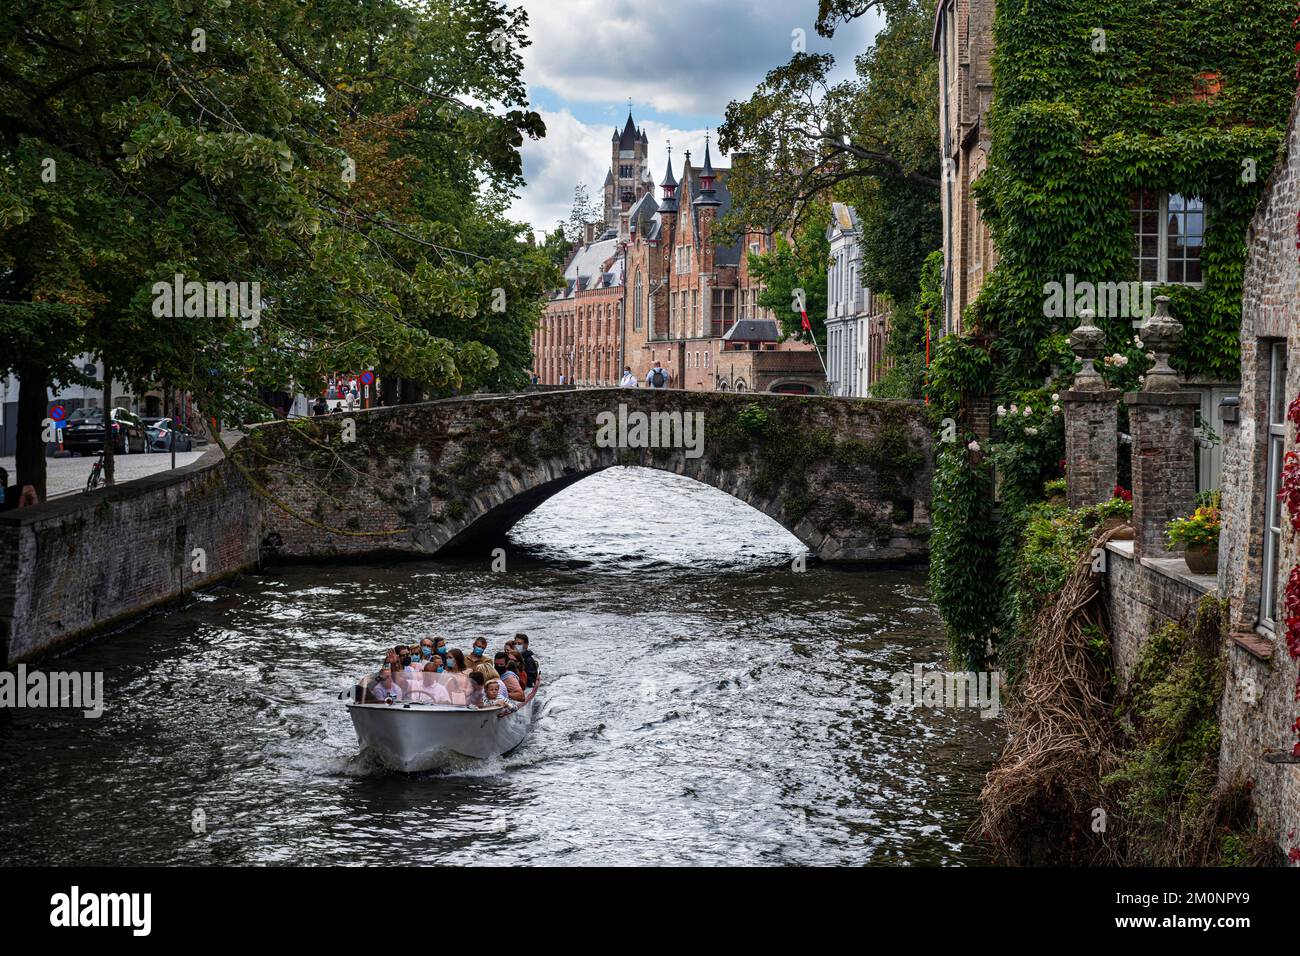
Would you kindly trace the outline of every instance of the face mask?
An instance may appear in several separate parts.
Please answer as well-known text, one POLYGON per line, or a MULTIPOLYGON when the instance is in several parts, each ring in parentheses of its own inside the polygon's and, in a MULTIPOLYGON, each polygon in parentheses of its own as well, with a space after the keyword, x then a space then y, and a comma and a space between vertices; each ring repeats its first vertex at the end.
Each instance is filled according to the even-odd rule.
POLYGON ((445 667, 441 666, 439 666, 436 672, 438 673, 442 673, 445 671, 445 667))
POLYGON ((447 653, 445 645, 440 645, 434 650, 439 656, 446 657, 447 653))
POLYGON ((432 657, 432 650, 426 646, 421 648, 421 655, 426 658, 432 657))
POLYGON ((475 646, 473 649, 473 655, 477 657, 481 657, 484 652, 484 648, 475 646))

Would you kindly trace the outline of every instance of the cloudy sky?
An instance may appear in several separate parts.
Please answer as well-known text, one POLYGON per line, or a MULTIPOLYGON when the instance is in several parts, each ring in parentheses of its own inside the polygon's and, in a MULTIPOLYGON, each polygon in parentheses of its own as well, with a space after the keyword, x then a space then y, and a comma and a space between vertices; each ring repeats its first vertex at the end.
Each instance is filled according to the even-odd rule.
POLYGON ((625 123, 630 97, 634 121, 645 128, 649 140, 651 168, 657 183, 666 163, 666 143, 671 140, 676 168, 687 148, 697 163, 702 158, 706 129, 717 129, 729 99, 746 99, 769 70, 789 60, 794 30, 803 29, 808 51, 835 53, 839 76, 851 72, 853 56, 867 48, 880 24, 872 15, 840 28, 832 41, 823 40, 814 29, 817 0, 510 0, 528 11, 532 45, 524 50, 525 74, 533 107, 544 119, 548 134, 539 142, 526 141, 523 150, 526 185, 513 206, 513 217, 543 231, 569 215, 576 183, 584 182, 597 200, 610 162, 610 134, 625 123))

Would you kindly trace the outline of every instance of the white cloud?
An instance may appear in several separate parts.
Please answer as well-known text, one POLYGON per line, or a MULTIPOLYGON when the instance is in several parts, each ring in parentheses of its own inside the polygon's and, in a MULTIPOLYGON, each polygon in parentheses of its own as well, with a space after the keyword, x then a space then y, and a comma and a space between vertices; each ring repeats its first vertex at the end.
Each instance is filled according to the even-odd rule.
POLYGON ((792 4, 760 0, 656 0, 650 3, 616 0, 522 0, 529 15, 532 45, 523 51, 527 81, 544 85, 568 101, 622 103, 628 98, 658 112, 720 115, 728 99, 746 96, 767 71, 787 61, 793 52, 793 31, 802 30, 809 50, 830 49, 840 53, 843 67, 851 66, 852 56, 865 48, 879 21, 871 15, 841 27, 833 44, 816 36, 813 24, 817 8, 813 0, 792 4))
MULTIPOLYGON (((610 135, 626 121, 626 99, 632 98, 634 120, 645 127, 650 143, 650 168, 657 184, 664 173, 667 140, 672 141, 675 171, 680 174, 683 152, 689 148, 696 164, 703 161, 705 129, 678 129, 650 118, 651 114, 722 118, 728 100, 747 98, 768 71, 788 61, 792 53, 792 30, 804 30, 809 51, 828 50, 837 54, 837 75, 851 73, 853 56, 867 48, 880 22, 872 15, 840 27, 833 42, 817 37, 813 25, 817 6, 814 0, 793 3, 759 0, 515 0, 528 11, 530 46, 524 49, 525 81, 558 97, 566 105, 558 110, 539 110, 548 130, 544 140, 523 144, 525 187, 511 208, 513 217, 544 231, 569 216, 575 184, 585 182, 593 199, 600 203, 605 175, 610 165, 610 135), (600 104, 609 110, 605 121, 588 123, 572 115, 578 105, 600 104)), ((715 164, 726 164, 714 147, 715 164)))
MULTIPOLYGON (((585 183, 592 199, 601 204, 603 184, 611 163, 611 126, 581 123, 567 110, 541 113, 548 133, 541 141, 525 141, 523 151, 526 186, 512 206, 511 214, 514 219, 532 224, 536 230, 549 231, 557 221, 567 219, 572 205, 574 189, 579 182, 585 183)), ((643 124, 649 143, 649 167, 656 185, 655 198, 662 196, 657 186, 662 180, 667 162, 667 144, 671 141, 675 176, 680 179, 685 151, 689 150, 696 166, 703 163, 706 129, 681 129, 648 119, 643 124)), ((726 166, 726 159, 713 142, 711 155, 715 165, 726 166)))

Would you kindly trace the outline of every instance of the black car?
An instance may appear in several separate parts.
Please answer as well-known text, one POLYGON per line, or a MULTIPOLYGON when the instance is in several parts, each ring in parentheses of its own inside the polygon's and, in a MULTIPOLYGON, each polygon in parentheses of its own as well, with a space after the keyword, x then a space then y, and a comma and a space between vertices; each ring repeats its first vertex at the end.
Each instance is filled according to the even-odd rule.
POLYGON ((170 418, 158 418, 151 417, 142 419, 148 432, 151 449, 155 451, 172 451, 172 435, 174 434, 175 448, 176 452, 188 452, 193 450, 195 436, 183 425, 170 418))
MULTIPOLYGON (((72 412, 64 429, 63 448, 75 454, 97 454, 104 446, 104 419, 102 409, 82 408, 72 412)), ((113 408, 111 415, 111 425, 114 437, 114 451, 119 454, 143 453, 150 451, 148 431, 140 418, 125 408, 113 408)))

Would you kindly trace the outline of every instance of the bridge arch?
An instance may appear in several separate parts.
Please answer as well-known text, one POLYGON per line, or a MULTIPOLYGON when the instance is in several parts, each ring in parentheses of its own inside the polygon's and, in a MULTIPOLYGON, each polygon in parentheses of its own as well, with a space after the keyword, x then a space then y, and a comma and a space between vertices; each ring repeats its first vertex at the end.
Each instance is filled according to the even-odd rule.
POLYGON ((683 475, 712 486, 772 517, 824 560, 873 563, 919 559, 926 556, 933 454, 929 429, 919 404, 751 393, 608 388, 477 396, 258 426, 234 452, 272 505, 263 509, 262 537, 285 557, 337 557, 394 551, 429 555, 476 548, 501 539, 520 518, 577 481, 615 465, 639 465, 683 475))

